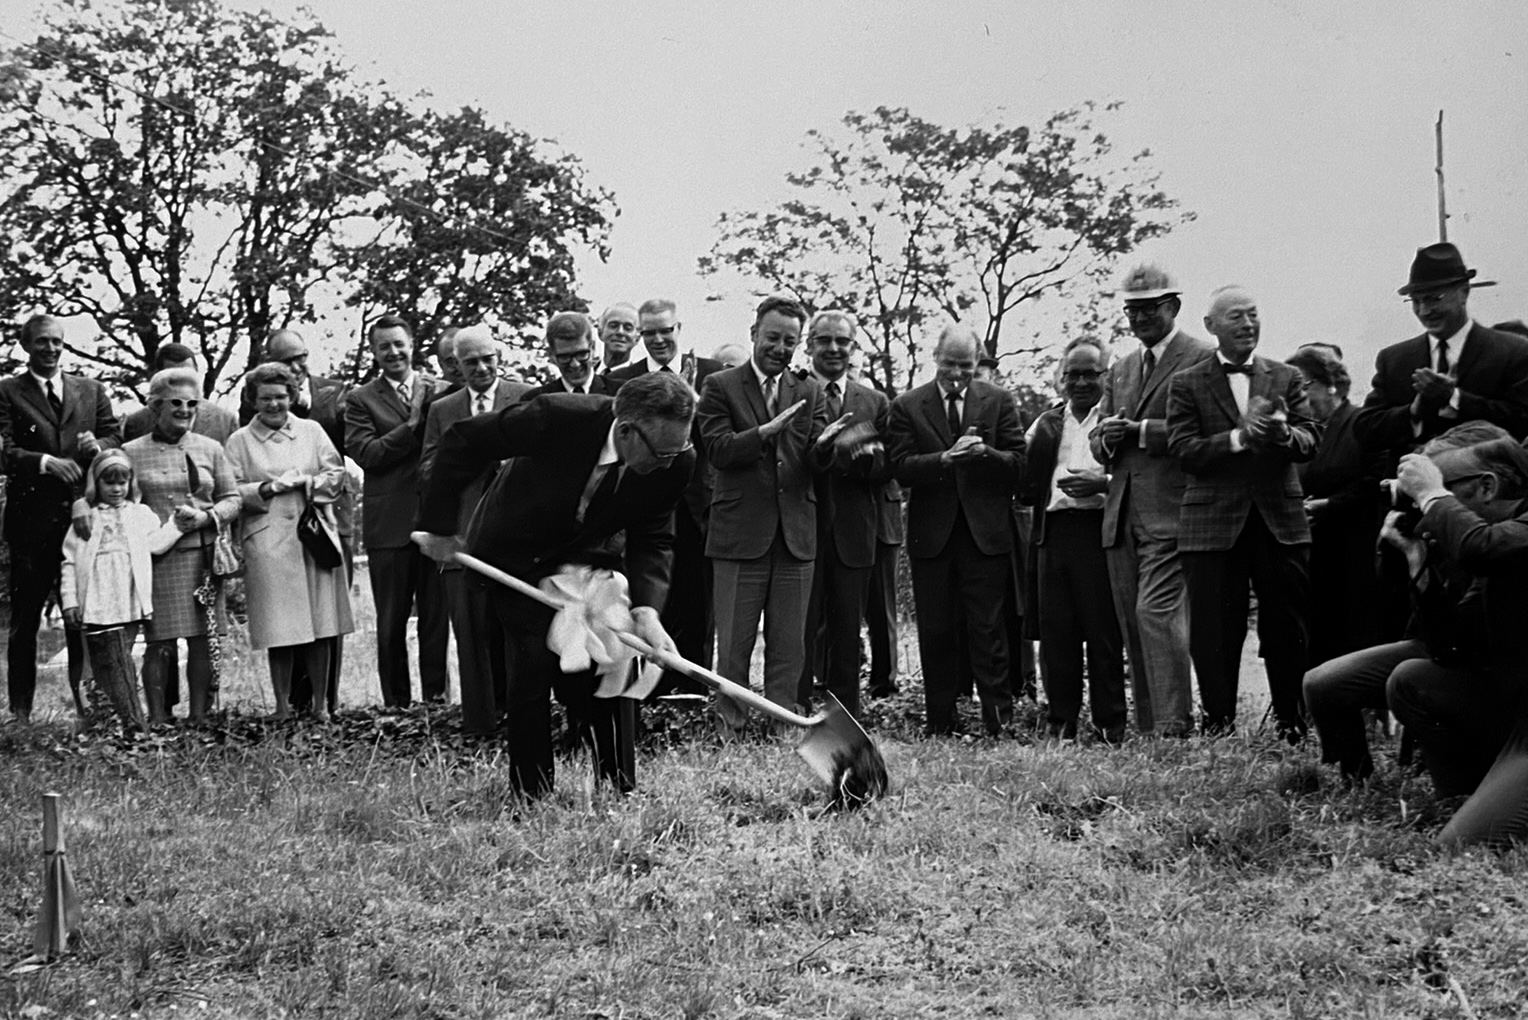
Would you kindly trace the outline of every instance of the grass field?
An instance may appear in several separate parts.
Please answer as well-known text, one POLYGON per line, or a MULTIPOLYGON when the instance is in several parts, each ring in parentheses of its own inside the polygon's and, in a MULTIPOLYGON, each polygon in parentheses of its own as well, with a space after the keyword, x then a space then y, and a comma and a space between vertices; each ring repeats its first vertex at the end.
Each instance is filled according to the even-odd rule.
MULTIPOLYGON (((1528 853, 1443 855, 1430 844, 1451 805, 1434 804, 1426 779, 1398 772, 1389 743, 1376 783, 1352 793, 1318 777, 1315 748, 1289 749, 1254 731, 1216 742, 1129 741, 1122 749, 1027 740, 923 740, 916 735, 917 698, 911 691, 875 710, 871 722, 894 774, 894 795, 860 813, 821 814, 825 798, 786 742, 765 739, 720 747, 671 711, 641 756, 641 791, 622 800, 595 786, 583 761, 562 760, 556 796, 517 813, 496 745, 463 741, 448 711, 392 718, 364 712, 327 731, 246 723, 132 744, 72 741, 61 713, 31 729, 0 728, 0 937, 7 969, 26 955, 40 894, 39 794, 64 792, 70 858, 85 904, 84 935, 72 956, 40 971, 0 976, 0 1017, 648 1018, 755 1017, 1514 1017, 1528 1015, 1528 853)), ((265 682, 247 663, 233 691, 265 682)), ((355 641, 351 666, 366 670, 364 641, 355 641)))

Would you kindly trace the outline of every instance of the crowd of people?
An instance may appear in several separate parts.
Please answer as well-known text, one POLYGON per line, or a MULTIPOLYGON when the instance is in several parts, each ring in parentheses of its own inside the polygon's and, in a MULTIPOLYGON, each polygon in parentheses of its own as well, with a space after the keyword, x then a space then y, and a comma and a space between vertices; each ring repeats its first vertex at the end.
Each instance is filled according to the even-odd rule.
MULTIPOLYGON (((1296 745, 1315 727, 1323 756, 1349 784, 1373 774, 1364 710, 1396 716, 1443 796, 1470 796, 1443 834, 1451 842, 1496 842, 1528 834, 1528 527, 1528 329, 1475 324, 1466 307, 1476 273, 1448 243, 1419 248, 1402 288, 1425 332, 1382 350, 1364 406, 1353 407, 1341 347, 1315 340, 1280 362, 1258 355, 1261 321, 1253 292, 1233 284, 1207 294, 1203 341, 1179 325, 1185 293, 1158 265, 1131 268, 1113 295, 1138 343, 1117 359, 1106 341, 1082 336, 1065 345, 1055 379, 1060 400, 1027 424, 972 329, 947 325, 933 346, 934 379, 892 398, 859 380, 856 317, 771 296, 756 308, 748 346, 729 343, 703 358, 686 345, 676 304, 664 299, 551 316, 544 333, 553 381, 538 386, 506 378, 499 342, 481 325, 446 331, 435 346, 440 378, 425 371, 404 317, 383 315, 366 330, 377 376, 358 388, 309 374, 302 337, 279 330, 245 381, 238 420, 203 399, 191 350, 161 346, 145 407, 120 425, 100 384, 60 370, 63 324, 39 314, 21 328, 28 369, 0 383, 11 555, 10 710, 22 722, 31 714, 39 617, 57 588, 68 625, 71 682, 88 649, 98 705, 132 727, 166 722, 178 700, 180 639, 191 720, 211 708, 220 579, 243 568, 252 647, 267 651, 277 717, 302 712, 321 722, 334 710, 356 552, 364 549, 376 612, 379 695, 388 707, 414 701, 405 628, 417 616, 421 700, 446 700, 448 634, 456 632, 463 727, 506 736, 515 788, 534 797, 553 785, 550 697, 556 692, 606 777, 623 789, 635 784, 634 701, 547 646, 552 610, 460 565, 461 551, 533 584, 567 569, 623 572, 632 606, 623 626, 648 644, 746 683, 762 623, 764 696, 806 710, 830 694, 850 712, 898 689, 896 571, 902 545, 910 568, 927 733, 1008 732, 1019 700, 1043 695, 1047 734, 1116 744, 1135 731, 1161 739, 1232 734, 1252 595, 1275 735, 1296 745), (140 626, 147 640, 140 702, 129 650, 140 626), (961 695, 975 692, 979 722, 960 718, 961 695), (870 635, 869 685, 862 682, 862 626, 870 635)), ((745 708, 721 696, 711 708, 724 738, 746 728, 745 708)), ((677 667, 658 681, 658 692, 695 689, 677 667)))

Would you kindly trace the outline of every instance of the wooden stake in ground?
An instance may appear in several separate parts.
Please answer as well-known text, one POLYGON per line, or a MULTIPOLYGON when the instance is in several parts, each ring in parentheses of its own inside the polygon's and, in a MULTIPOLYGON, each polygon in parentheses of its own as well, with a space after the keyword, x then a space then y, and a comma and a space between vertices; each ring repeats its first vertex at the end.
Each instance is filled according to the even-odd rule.
POLYGON ((78 930, 82 917, 82 909, 65 855, 64 840, 59 809, 60 795, 46 792, 43 796, 43 838, 44 848, 43 903, 38 917, 33 947, 35 957, 42 960, 55 960, 67 951, 69 937, 78 930))

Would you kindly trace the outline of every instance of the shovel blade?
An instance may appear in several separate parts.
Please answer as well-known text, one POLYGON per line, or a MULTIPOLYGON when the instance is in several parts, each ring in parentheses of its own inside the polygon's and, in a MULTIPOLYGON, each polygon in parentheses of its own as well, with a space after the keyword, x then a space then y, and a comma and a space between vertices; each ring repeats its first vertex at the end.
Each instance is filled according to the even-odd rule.
POLYGON ((828 786, 835 806, 854 807, 884 795, 890 785, 884 759, 867 733, 832 694, 827 693, 827 710, 821 720, 813 723, 797 748, 797 753, 828 786))

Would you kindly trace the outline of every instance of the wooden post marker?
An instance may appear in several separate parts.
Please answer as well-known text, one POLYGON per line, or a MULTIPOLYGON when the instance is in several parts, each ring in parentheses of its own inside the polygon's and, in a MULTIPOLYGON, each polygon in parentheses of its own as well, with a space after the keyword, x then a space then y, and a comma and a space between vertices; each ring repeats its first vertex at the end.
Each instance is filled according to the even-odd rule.
POLYGON ((55 960, 67 951, 69 938, 78 931, 82 916, 80 901, 68 866, 59 807, 60 795, 46 792, 43 796, 43 848, 44 864, 43 899, 33 943, 34 956, 42 960, 55 960))

